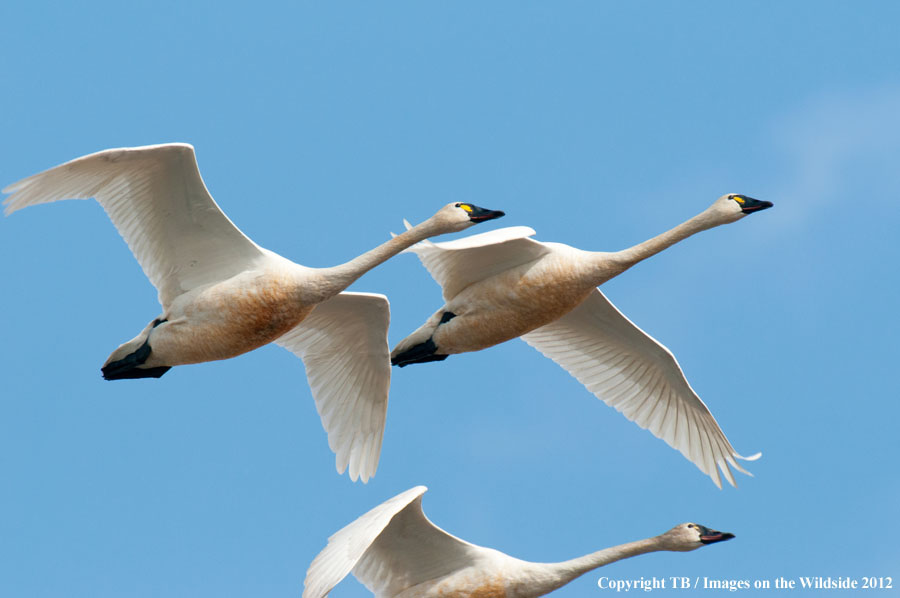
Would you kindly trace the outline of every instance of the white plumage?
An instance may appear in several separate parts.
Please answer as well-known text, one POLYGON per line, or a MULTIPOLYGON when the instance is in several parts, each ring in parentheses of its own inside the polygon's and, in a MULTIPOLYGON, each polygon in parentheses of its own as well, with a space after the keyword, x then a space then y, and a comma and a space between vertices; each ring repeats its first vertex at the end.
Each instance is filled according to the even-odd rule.
POLYGON ((671 351, 630 322, 596 287, 633 265, 702 230, 730 222, 773 205, 741 195, 725 195, 705 211, 668 232, 626 250, 615 252, 587 252, 559 243, 543 243, 529 238, 535 232, 527 227, 506 228, 443 243, 423 242, 411 247, 441 287, 446 304, 392 350, 392 362, 399 366, 443 359, 452 354, 480 350, 519 337, 571 373, 596 396, 679 451, 721 487, 720 470, 731 485, 736 485, 730 467, 748 474, 735 460, 752 460, 760 456, 743 457, 736 452, 706 406, 690 386, 671 351))
POLYGON ((692 551, 704 545, 734 538, 733 534, 719 532, 694 523, 682 524, 658 536, 616 546, 560 563, 536 563, 519 560, 496 550, 477 546, 455 537, 436 526, 424 515, 421 503, 426 487, 417 486, 386 501, 360 517, 330 537, 327 545, 315 558, 307 571, 303 598, 323 598, 350 572, 378 598, 528 598, 544 595, 597 568, 622 559, 654 551, 692 551))
POLYGON ((219 208, 203 184, 192 147, 184 143, 106 150, 84 156, 5 187, 7 214, 28 206, 65 199, 97 199, 158 291, 162 314, 112 353, 102 369, 106 379, 160 377, 172 366, 233 357, 274 341, 301 357, 340 473, 349 467, 350 478, 367 480, 376 470, 382 440, 390 379, 387 333, 390 306, 383 295, 341 292, 361 275, 407 247, 430 236, 462 230, 478 222, 504 215, 461 202, 447 205, 421 225, 344 264, 330 268, 305 268, 261 247, 244 235, 219 208))

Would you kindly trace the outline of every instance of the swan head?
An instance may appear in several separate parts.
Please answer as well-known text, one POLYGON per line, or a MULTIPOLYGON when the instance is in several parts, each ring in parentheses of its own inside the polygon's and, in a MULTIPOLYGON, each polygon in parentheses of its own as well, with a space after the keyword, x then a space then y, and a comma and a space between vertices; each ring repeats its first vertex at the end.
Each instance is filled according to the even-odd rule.
POLYGON ((659 537, 665 550, 676 551, 692 551, 705 545, 733 539, 735 534, 720 532, 696 523, 683 523, 673 528, 659 537))
POLYGON ((773 207, 774 203, 767 201, 759 200, 745 195, 732 193, 724 195, 717 199, 710 209, 716 213, 724 222, 732 222, 752 213, 773 207))
POLYGON ((434 215, 430 220, 445 232, 458 232, 478 223, 502 217, 505 213, 500 211, 485 209, 470 203, 460 202, 453 202, 445 206, 434 215))

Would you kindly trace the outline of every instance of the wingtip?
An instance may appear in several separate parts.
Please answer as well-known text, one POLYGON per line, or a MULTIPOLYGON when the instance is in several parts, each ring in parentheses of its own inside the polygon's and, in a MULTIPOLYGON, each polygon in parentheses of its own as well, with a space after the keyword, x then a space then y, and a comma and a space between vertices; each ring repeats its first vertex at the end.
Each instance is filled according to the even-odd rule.
POLYGON ((346 457, 342 458, 338 453, 335 457, 335 464, 338 474, 343 475, 346 471, 349 478, 354 483, 358 481, 366 485, 369 480, 375 476, 380 458, 380 453, 375 456, 374 463, 370 463, 370 460, 363 460, 362 456, 352 457, 346 457))
POLYGON ((22 208, 21 202, 15 202, 15 193, 22 190, 24 186, 20 180, 19 182, 12 183, 4 187, 0 192, 9 195, 2 200, 2 205, 5 206, 4 215, 8 216, 14 212, 22 208))
POLYGON ((364 484, 367 484, 370 479, 374 477, 377 470, 377 457, 374 464, 372 462, 372 455, 368 453, 363 455, 360 464, 358 465, 360 481, 364 484))
POLYGON ((714 468, 712 473, 707 473, 719 490, 722 490, 723 488, 721 480, 721 477, 719 473, 718 468, 714 468))
POLYGON ((722 460, 717 462, 718 468, 722 474, 726 479, 732 487, 737 488, 737 483, 732 471, 728 464, 727 459, 722 460))
MULTIPOLYGON (((348 467, 348 463, 346 459, 342 459, 340 455, 336 453, 335 458, 335 466, 336 470, 339 475, 343 475, 348 467)), ((349 474, 352 481, 356 481, 353 476, 352 470, 349 474)), ((331 450, 336 452, 334 447, 330 446, 331 450)), ((329 446, 331 443, 329 438, 329 440, 329 446)))

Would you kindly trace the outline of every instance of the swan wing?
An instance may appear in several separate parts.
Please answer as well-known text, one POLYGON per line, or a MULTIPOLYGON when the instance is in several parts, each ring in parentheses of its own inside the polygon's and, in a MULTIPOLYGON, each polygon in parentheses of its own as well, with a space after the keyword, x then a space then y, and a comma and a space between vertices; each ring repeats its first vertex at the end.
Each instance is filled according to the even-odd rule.
POLYGON ((399 512, 408 507, 411 502, 419 498, 428 488, 419 485, 386 501, 358 518, 331 536, 326 546, 313 560, 305 576, 303 598, 323 598, 349 573, 372 544, 391 522, 392 518, 399 512))
POLYGON ((735 451, 707 407, 690 386, 672 353, 626 318, 599 290, 595 290, 585 301, 562 318, 522 336, 523 340, 564 368, 599 398, 682 453, 721 488, 720 469, 730 484, 735 486, 735 481, 729 466, 749 475, 735 459, 753 460, 760 456, 743 457, 735 451))
POLYGON ((375 474, 378 464, 384 430, 390 382, 390 361, 387 335, 390 316, 389 304, 385 295, 343 292, 320 304, 299 324, 274 342, 299 356, 304 363, 310 387, 332 451, 336 454, 336 468, 341 474, 349 467, 350 479, 362 478, 363 483, 375 474))
POLYGON ((9 185, 2 192, 12 194, 4 200, 7 215, 28 206, 66 199, 96 199, 104 209, 140 264, 145 274, 158 291, 160 303, 166 308, 175 297, 194 288, 226 279, 248 268, 264 255, 263 250, 241 232, 218 207, 203 183, 192 146, 185 144, 167 144, 130 148, 111 149, 81 157, 9 185))
POLYGON ((397 513, 386 528, 371 544, 352 571, 355 577, 378 597, 390 597, 418 584, 440 578, 470 566, 476 565, 489 550, 469 543, 446 532, 431 522, 425 515, 421 507, 423 488, 407 507, 397 513))
POLYGON ((534 235, 535 231, 529 227, 520 226, 499 229, 447 242, 436 243, 428 241, 418 243, 407 250, 415 253, 432 276, 442 288, 444 299, 448 301, 469 285, 520 265, 536 260, 550 251, 545 245, 528 237, 534 235))
POLYGON ((478 555, 485 550, 446 533, 427 519, 420 504, 427 487, 417 486, 390 499, 357 519, 330 537, 327 545, 313 561, 307 573, 303 598, 322 598, 352 570, 355 577, 377 596, 392 596, 419 583, 438 578, 475 563, 478 555))

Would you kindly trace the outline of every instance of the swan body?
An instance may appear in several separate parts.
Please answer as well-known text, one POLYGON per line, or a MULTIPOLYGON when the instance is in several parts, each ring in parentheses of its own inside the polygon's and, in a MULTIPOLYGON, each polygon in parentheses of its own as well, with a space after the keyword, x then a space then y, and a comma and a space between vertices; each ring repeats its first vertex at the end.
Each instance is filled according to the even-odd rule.
POLYGON ((327 545, 315 558, 307 571, 303 598, 322 598, 350 572, 379 598, 529 598, 545 595, 592 570, 619 560, 654 551, 691 551, 705 545, 734 538, 733 534, 719 532, 694 523, 682 524, 658 536, 609 548, 561 563, 536 563, 520 560, 493 549, 477 546, 455 537, 436 526, 425 516, 421 504, 425 486, 418 486, 395 496, 357 519, 330 537, 327 545))
POLYGON ((704 403, 692 389, 671 352, 632 323, 608 301, 596 287, 677 242, 706 229, 733 222, 773 204, 733 193, 719 198, 707 210, 671 230, 645 242, 620 252, 589 252, 558 243, 542 243, 530 238, 535 232, 529 227, 511 227, 444 243, 423 242, 411 247, 441 287, 446 304, 392 350, 392 364, 401 366, 445 359, 453 354, 480 350, 519 337, 567 370, 599 398, 682 453, 721 487, 719 468, 731 485, 736 485, 729 466, 748 474, 735 459, 752 460, 760 456, 742 457, 733 448, 704 403))
POLYGON ((157 290, 162 312, 135 337, 112 352, 101 370, 107 380, 163 376, 172 366, 231 358, 274 341, 302 358, 314 397, 341 474, 349 465, 351 478, 367 480, 375 472, 380 451, 390 379, 387 339, 389 305, 384 295, 341 292, 364 273, 413 244, 434 235, 462 230, 476 223, 504 215, 461 202, 447 205, 421 225, 344 264, 329 268, 306 268, 257 245, 240 231, 219 208, 202 182, 193 147, 183 143, 107 150, 81 157, 5 187, 6 214, 33 205, 69 198, 80 199, 95 198, 100 203, 157 290))

